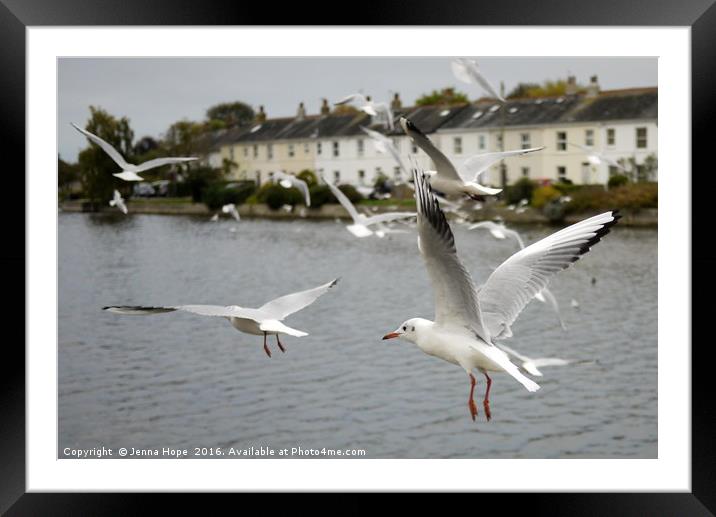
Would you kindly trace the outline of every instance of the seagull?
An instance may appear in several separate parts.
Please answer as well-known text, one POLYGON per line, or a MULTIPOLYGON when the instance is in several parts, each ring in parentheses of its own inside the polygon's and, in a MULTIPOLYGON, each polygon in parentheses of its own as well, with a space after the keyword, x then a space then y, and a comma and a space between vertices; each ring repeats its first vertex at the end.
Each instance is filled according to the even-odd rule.
POLYGON ((475 60, 464 58, 457 58, 451 62, 452 71, 456 78, 466 83, 475 84, 479 85, 482 89, 492 97, 497 99, 504 104, 505 100, 481 73, 475 60))
POLYGON ((222 206, 222 212, 230 214, 236 221, 240 221, 240 216, 235 204, 231 203, 222 206))
POLYGON ((576 310, 580 308, 580 305, 576 299, 572 299, 570 303, 571 307, 576 310))
POLYGON ((323 180, 328 186, 333 194, 339 202, 351 216, 354 223, 346 227, 353 235, 360 238, 369 236, 374 234, 374 231, 367 227, 378 224, 411 217, 415 217, 416 214, 412 212, 392 212, 369 216, 359 213, 351 202, 343 192, 337 187, 323 178, 323 180))
POLYGON ((333 105, 356 104, 358 109, 372 116, 377 116, 383 119, 385 123, 390 130, 394 130, 393 112, 386 102, 376 103, 358 92, 347 96, 344 98, 334 103, 333 105))
POLYGON ((156 314, 177 311, 184 311, 204 316, 221 317, 227 318, 233 327, 244 333, 254 335, 263 335, 263 347, 266 354, 271 358, 271 353, 267 345, 267 335, 276 335, 277 344, 281 351, 286 352, 280 340, 279 333, 299 337, 307 336, 308 333, 288 327, 281 322, 286 317, 310 305, 337 283, 339 279, 335 279, 330 282, 315 288, 286 295, 275 299, 256 309, 237 306, 199 305, 159 306, 106 306, 102 310, 125 315, 139 315, 156 314))
POLYGON ((113 199, 109 201, 109 206, 115 206, 126 215, 128 212, 126 205, 119 191, 114 190, 113 195, 113 199))
MULTIPOLYGON (((520 235, 517 231, 506 228, 504 225, 495 223, 491 221, 484 221, 470 225, 467 229, 471 230, 481 228, 488 229, 491 235, 498 240, 503 240, 509 237, 514 239, 518 244, 520 249, 524 249, 525 245, 520 235)), ((566 331, 566 326, 562 318, 558 303, 552 292, 546 286, 533 297, 542 303, 550 302, 556 314, 562 329, 566 331)))
POLYGON ((530 299, 546 286, 550 277, 575 261, 601 239, 618 220, 618 215, 611 210, 568 227, 514 254, 494 271, 479 291, 475 288, 471 276, 458 257, 453 234, 443 212, 432 195, 432 190, 425 175, 413 168, 417 205, 418 247, 425 262, 435 296, 435 321, 419 318, 408 319, 395 330, 385 335, 383 339, 401 338, 414 343, 426 353, 462 367, 470 378, 470 391, 468 405, 472 419, 476 419, 477 411, 473 396, 476 382, 472 370, 477 369, 485 375, 487 383, 483 405, 487 419, 490 420, 489 393, 492 382, 488 372, 506 372, 531 392, 538 391, 539 385, 521 373, 519 369, 492 341, 512 335, 509 328, 530 299))
POLYGON ((283 187, 288 189, 294 187, 298 189, 304 195, 306 207, 310 207, 311 203, 310 200, 310 192, 307 183, 299 178, 291 174, 288 174, 282 171, 276 171, 272 173, 275 180, 283 187))
POLYGON ((212 222, 217 222, 219 219, 219 214, 217 213, 210 218, 211 223, 212 222))
POLYGON ((365 127, 361 126, 361 130, 369 136, 373 140, 375 149, 381 153, 387 153, 391 155, 403 171, 407 172, 408 170, 405 166, 401 157, 392 140, 384 135, 378 132, 365 127))
POLYGON ((567 142, 571 145, 580 149, 586 153, 588 161, 594 165, 599 165, 603 163, 617 168, 623 171, 626 171, 625 167, 621 164, 615 160, 606 156, 603 152, 599 152, 588 147, 573 143, 567 142))
POLYGON ((544 374, 537 368, 548 366, 563 366, 571 364, 594 362, 592 361, 576 361, 557 358, 537 358, 533 359, 522 354, 501 343, 496 345, 505 352, 519 361, 519 367, 531 375, 540 377, 544 374))
POLYGON ((466 175, 470 175, 471 179, 465 180, 453 164, 432 142, 429 138, 416 127, 414 123, 405 117, 400 117, 399 122, 405 132, 432 160, 437 170, 435 173, 428 174, 430 183, 433 188, 447 195, 466 195, 472 199, 484 195, 496 195, 503 190, 484 186, 478 183, 479 177, 492 165, 507 157, 521 155, 543 149, 543 147, 500 152, 493 152, 476 155, 468 159, 463 166, 466 175))
POLYGON ((119 173, 114 173, 113 175, 126 181, 142 181, 145 179, 137 174, 160 166, 197 160, 197 157, 170 157, 158 158, 147 161, 137 165, 128 163, 117 150, 104 140, 97 136, 81 128, 72 122, 72 126, 94 143, 101 147, 105 153, 109 155, 123 170, 119 173))

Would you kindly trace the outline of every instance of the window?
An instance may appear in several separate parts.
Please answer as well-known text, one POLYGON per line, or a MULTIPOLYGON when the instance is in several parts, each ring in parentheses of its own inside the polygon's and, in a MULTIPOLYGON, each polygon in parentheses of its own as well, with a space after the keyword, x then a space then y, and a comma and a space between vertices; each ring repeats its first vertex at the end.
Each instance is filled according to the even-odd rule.
POLYGON ((499 150, 503 150, 503 138, 502 134, 497 134, 496 137, 496 141, 497 149, 499 150))
POLYGON ((267 144, 267 157, 270 161, 273 157, 273 148, 272 144, 267 144))
POLYGON ((357 142, 357 152, 358 156, 363 156, 365 148, 363 139, 358 139, 357 142))
POLYGON ((333 154, 334 157, 338 157, 339 155, 339 143, 338 141, 334 141, 332 144, 333 154))
POLYGON ((594 130, 590 129, 586 129, 588 130, 585 130, 585 146, 590 147, 594 146, 594 130))
POLYGON ((243 153, 244 157, 248 157, 248 148, 249 147, 245 146, 243 148, 243 153))
POLYGON ((399 166, 395 166, 397 167, 394 167, 394 176, 395 180, 400 180, 401 176, 401 169, 399 166))
POLYGON ((295 151, 294 146, 293 144, 289 144, 288 147, 288 156, 290 157, 294 157, 295 155, 295 151))
POLYGON ((647 148, 647 128, 643 127, 638 127, 640 128, 636 128, 636 148, 647 148))
POLYGON ((231 147, 229 149, 229 157, 230 161, 234 161, 234 149, 235 148, 231 147))
POLYGON ((616 175, 619 174, 619 170, 618 167, 611 165, 609 167, 609 176, 611 177, 616 175))
POLYGON ((531 141, 530 134, 528 133, 522 133, 520 134, 521 144, 521 148, 523 149, 527 149, 531 147, 531 141))
POLYGON ((521 169, 522 177, 529 178, 529 171, 530 171, 529 167, 522 167, 521 169))
POLYGON ((557 169, 557 179, 561 181, 566 179, 567 177, 566 167, 562 166, 558 166, 557 169))
POLYGON ((340 179, 340 171, 336 170, 335 172, 334 170, 334 182, 335 184, 339 183, 340 179))
POLYGON ((363 170, 358 170, 358 177, 361 184, 363 184, 365 180, 365 171, 363 170))
POLYGON ((453 150, 454 154, 462 154, 462 138, 460 137, 455 137, 453 140, 453 150))
POLYGON ((608 147, 609 146, 614 146, 615 144, 615 129, 613 128, 608 128, 606 132, 606 138, 608 147))
POLYGON ((317 154, 320 155, 321 155, 322 151, 322 144, 323 143, 319 142, 317 144, 317 154))
POLYGON ((253 145, 253 157, 256 158, 258 157, 258 145, 253 145))
POLYGON ((308 154, 309 152, 309 145, 308 143, 304 143, 304 154, 308 154))
POLYGON ((484 134, 480 134, 482 135, 478 135, 478 148, 481 150, 485 150, 486 148, 486 139, 484 134))
POLYGON ((560 131, 556 133, 556 147, 558 151, 565 151, 567 147, 567 133, 565 132, 560 131))

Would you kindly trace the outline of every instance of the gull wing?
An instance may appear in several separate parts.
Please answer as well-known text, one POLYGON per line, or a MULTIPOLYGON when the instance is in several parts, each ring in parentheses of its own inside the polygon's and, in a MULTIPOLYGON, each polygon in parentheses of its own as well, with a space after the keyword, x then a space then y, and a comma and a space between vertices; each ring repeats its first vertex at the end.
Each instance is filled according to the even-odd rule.
POLYGON ((480 177, 489 167, 505 158, 522 155, 544 149, 544 147, 536 147, 536 148, 484 153, 472 156, 465 161, 462 168, 473 177, 473 181, 478 181, 480 177))
POLYGON ((294 175, 288 174, 282 171, 274 171, 274 176, 279 178, 282 180, 286 180, 290 182, 292 186, 300 190, 304 197, 305 198, 306 206, 310 208, 310 194, 309 189, 307 183, 294 175))
POLYGON ((184 311, 204 316, 221 317, 233 317, 249 319, 259 322, 263 319, 259 311, 255 309, 245 308, 234 306, 198 305, 182 305, 180 306, 109 306, 103 307, 103 310, 119 314, 130 315, 141 315, 156 314, 177 311, 184 311))
POLYGON ((552 292, 546 287, 539 292, 543 295, 545 300, 549 302, 556 314, 562 330, 566 331, 567 328, 562 318, 558 302, 552 292))
POLYGON ((395 147, 391 139, 378 132, 362 126, 361 128, 369 137, 373 139, 376 144, 376 148, 380 148, 380 152, 387 152, 391 155, 401 168, 404 171, 408 171, 398 151, 395 147))
POLYGON ((355 223, 363 224, 360 215, 357 211, 354 206, 344 193, 336 186, 326 180, 325 177, 322 177, 323 181, 326 183, 333 194, 342 206, 343 206, 353 219, 355 223))
POLYGON ((361 104, 367 104, 368 102, 365 96, 359 93, 355 93, 347 96, 340 100, 334 103, 334 105, 341 105, 348 104, 353 102, 357 102, 361 104))
POLYGON ((529 301, 547 286, 548 281, 553 275, 569 266, 587 252, 608 233, 621 216, 615 211, 609 211, 572 225, 533 244, 512 255, 493 272, 478 293, 479 302, 484 313, 490 334, 496 339, 511 336, 510 327, 529 301))
POLYGON ((469 328, 485 342, 490 344, 490 336, 483 324, 475 288, 470 274, 464 266, 457 255, 452 231, 437 201, 433 196, 427 177, 416 169, 412 169, 415 185, 415 195, 418 209, 417 224, 419 237, 418 246, 425 262, 435 296, 436 324, 453 325, 469 328))
POLYGON ((365 218, 363 224, 366 226, 394 221, 400 219, 415 217, 417 214, 413 212, 391 212, 387 213, 379 214, 365 218))
POLYGON ((419 147, 431 158, 437 170, 437 174, 447 180, 452 180, 464 182, 457 170, 450 160, 436 147, 428 137, 417 128, 414 123, 405 117, 401 117, 400 122, 401 126, 405 132, 413 141, 419 147))
POLYGON ((275 299, 263 305, 257 310, 266 315, 267 319, 276 320, 281 320, 294 313, 312 304, 317 299, 328 291, 332 287, 336 285, 339 279, 335 279, 330 282, 315 288, 286 295, 275 299))
POLYGON ((144 171, 161 166, 171 164, 182 163, 190 161, 197 160, 197 157, 165 157, 163 158, 158 158, 146 161, 136 166, 135 171, 140 172, 144 171))
POLYGON ((71 123, 72 126, 94 143, 100 147, 107 154, 123 169, 133 168, 134 166, 128 163, 118 151, 110 144, 101 138, 81 128, 75 124, 71 123))
POLYGON ((479 70, 477 63, 473 60, 464 58, 457 58, 456 60, 458 64, 453 66, 454 74, 457 67, 460 71, 456 75, 457 79, 464 80, 463 77, 469 77, 469 81, 464 81, 477 84, 491 96, 499 100, 504 103, 505 100, 482 74, 479 70))

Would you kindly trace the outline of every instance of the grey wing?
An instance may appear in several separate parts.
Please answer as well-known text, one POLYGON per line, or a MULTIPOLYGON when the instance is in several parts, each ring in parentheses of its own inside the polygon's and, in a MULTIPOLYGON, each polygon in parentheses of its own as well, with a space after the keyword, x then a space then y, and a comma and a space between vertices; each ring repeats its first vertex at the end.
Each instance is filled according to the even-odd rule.
POLYGON ((304 196, 307 208, 311 206, 310 193, 308 186, 306 182, 296 177, 292 177, 291 181, 293 185, 301 191, 304 196))
POLYGON ((281 320, 289 315, 298 311, 306 307, 314 302, 318 298, 324 294, 338 282, 337 278, 330 282, 315 288, 282 296, 267 303, 258 309, 269 319, 281 320))
POLYGON ((141 315, 156 314, 177 311, 184 311, 204 316, 221 317, 234 317, 252 319, 256 321, 260 321, 261 317, 257 310, 244 308, 236 306, 196 305, 181 305, 179 306, 109 306, 103 307, 103 310, 115 313, 129 315, 141 315))
POLYGON ((432 194, 432 190, 425 175, 413 168, 413 174, 415 185, 415 194, 418 210, 417 225, 419 237, 419 248, 425 262, 435 296, 436 323, 468 327, 486 342, 490 344, 490 336, 483 324, 478 301, 472 278, 457 255, 452 231, 437 201, 432 194))
POLYGON ((327 184, 334 196, 350 215, 356 223, 360 223, 360 216, 351 202, 343 192, 337 187, 331 183, 326 180, 325 177, 322 177, 323 181, 327 184))
POLYGON ((72 122, 71 125, 91 141, 96 144, 118 164, 123 169, 133 168, 133 166, 127 162, 121 154, 112 146, 107 142, 99 137, 81 128, 72 122))
POLYGON ((436 167, 437 173, 445 179, 449 179, 463 181, 455 167, 452 163, 432 142, 426 135, 419 130, 416 125, 403 116, 400 120, 401 125, 406 133, 415 143, 419 147, 430 157, 436 167))
POLYGON ((478 296, 490 334, 496 338, 510 337, 511 333, 510 327, 529 301, 546 287, 550 278, 576 261, 601 239, 620 218, 617 211, 609 211, 572 225, 525 248, 511 256, 494 271, 480 290, 478 296))
POLYGON ((417 213, 411 212, 392 212, 388 213, 380 214, 367 217, 363 222, 364 225, 367 226, 380 223, 384 223, 406 218, 415 217, 417 213))
POLYGON ((522 155, 544 149, 544 147, 497 152, 482 153, 471 157, 466 160, 463 165, 463 169, 473 178, 473 181, 478 181, 481 175, 492 165, 508 157, 522 155))
POLYGON ((477 84, 483 88, 488 94, 504 103, 505 100, 479 70, 477 64, 472 60, 464 60, 467 72, 477 84))
POLYGON ((357 93, 355 94, 351 94, 336 102, 334 102, 334 105, 340 105, 347 104, 353 102, 357 102, 361 104, 367 104, 367 99, 361 94, 357 93))
POLYGON ((169 164, 182 163, 190 161, 197 160, 197 157, 166 157, 162 158, 158 158, 147 161, 140 164, 136 167, 135 171, 140 172, 144 171, 161 166, 169 164))

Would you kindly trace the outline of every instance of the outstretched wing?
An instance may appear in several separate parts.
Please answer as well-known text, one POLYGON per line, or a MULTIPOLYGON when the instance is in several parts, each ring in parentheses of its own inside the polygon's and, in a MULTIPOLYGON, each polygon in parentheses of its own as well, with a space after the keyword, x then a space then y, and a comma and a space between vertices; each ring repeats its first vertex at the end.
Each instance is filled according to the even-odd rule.
POLYGON ((471 157, 466 160, 463 165, 463 169, 473 178, 473 181, 478 181, 480 177, 489 167, 505 158, 522 155, 544 149, 543 147, 497 152, 482 153, 471 157))
POLYGON ((602 238, 620 218, 617 211, 609 211, 572 225, 525 248, 511 256, 492 273, 483 287, 479 290, 478 297, 485 321, 491 335, 496 339, 511 336, 510 327, 529 301, 546 287, 551 277, 577 260, 602 238))
POLYGON ((405 132, 413 141, 420 148, 430 157, 434 164, 438 175, 445 179, 449 180, 464 181, 460 176, 452 163, 432 142, 428 137, 417 128, 414 123, 405 117, 401 117, 400 122, 401 126, 405 132))
POLYGON ((356 223, 362 224, 361 220, 360 215, 355 208, 351 202, 343 192, 339 188, 328 181, 322 176, 323 181, 326 183, 333 194, 339 202, 346 210, 355 222, 356 223))
POLYGON ((132 167, 114 147, 101 138, 81 128, 72 122, 71 125, 91 141, 96 144, 118 164, 122 169, 126 169, 132 167))
POLYGON ((364 105, 368 102, 365 96, 359 93, 355 93, 347 96, 340 100, 334 103, 334 105, 341 105, 348 104, 354 102, 364 105))
POLYGON ((119 314, 130 315, 144 315, 164 313, 176 311, 184 311, 204 316, 221 317, 233 317, 250 319, 259 322, 263 319, 256 309, 244 308, 236 306, 196 305, 183 305, 179 306, 109 306, 103 307, 103 310, 119 314))
POLYGON ((136 167, 135 171, 140 172, 165 165, 178 163, 182 163, 190 161, 197 160, 197 157, 165 157, 163 158, 158 158, 147 161, 140 164, 136 167))
POLYGON ((381 152, 388 152, 394 159, 397 162, 401 169, 407 173, 408 171, 398 151, 393 143, 389 138, 378 132, 362 126, 361 129, 370 137, 374 140, 376 148, 381 152))
MULTIPOLYGON (((482 89, 492 97, 497 99, 504 103, 505 100, 479 70, 477 64, 474 60, 463 58, 459 58, 455 61, 462 65, 462 70, 455 75, 462 80, 463 75, 469 77, 471 82, 478 84, 482 89)), ((453 65, 454 73, 457 67, 453 65)))
POLYGON ((436 324, 453 325, 469 328, 487 343, 490 343, 490 336, 483 324, 477 297, 471 276, 457 255, 453 234, 442 210, 434 197, 426 176, 417 169, 413 169, 418 214, 417 223, 419 238, 418 245, 426 265, 435 296, 436 324))
POLYGON ((325 293, 339 281, 335 279, 330 282, 315 288, 282 296, 267 303, 258 309, 261 313, 265 314, 267 319, 276 320, 281 320, 313 303, 314 301, 325 293))

